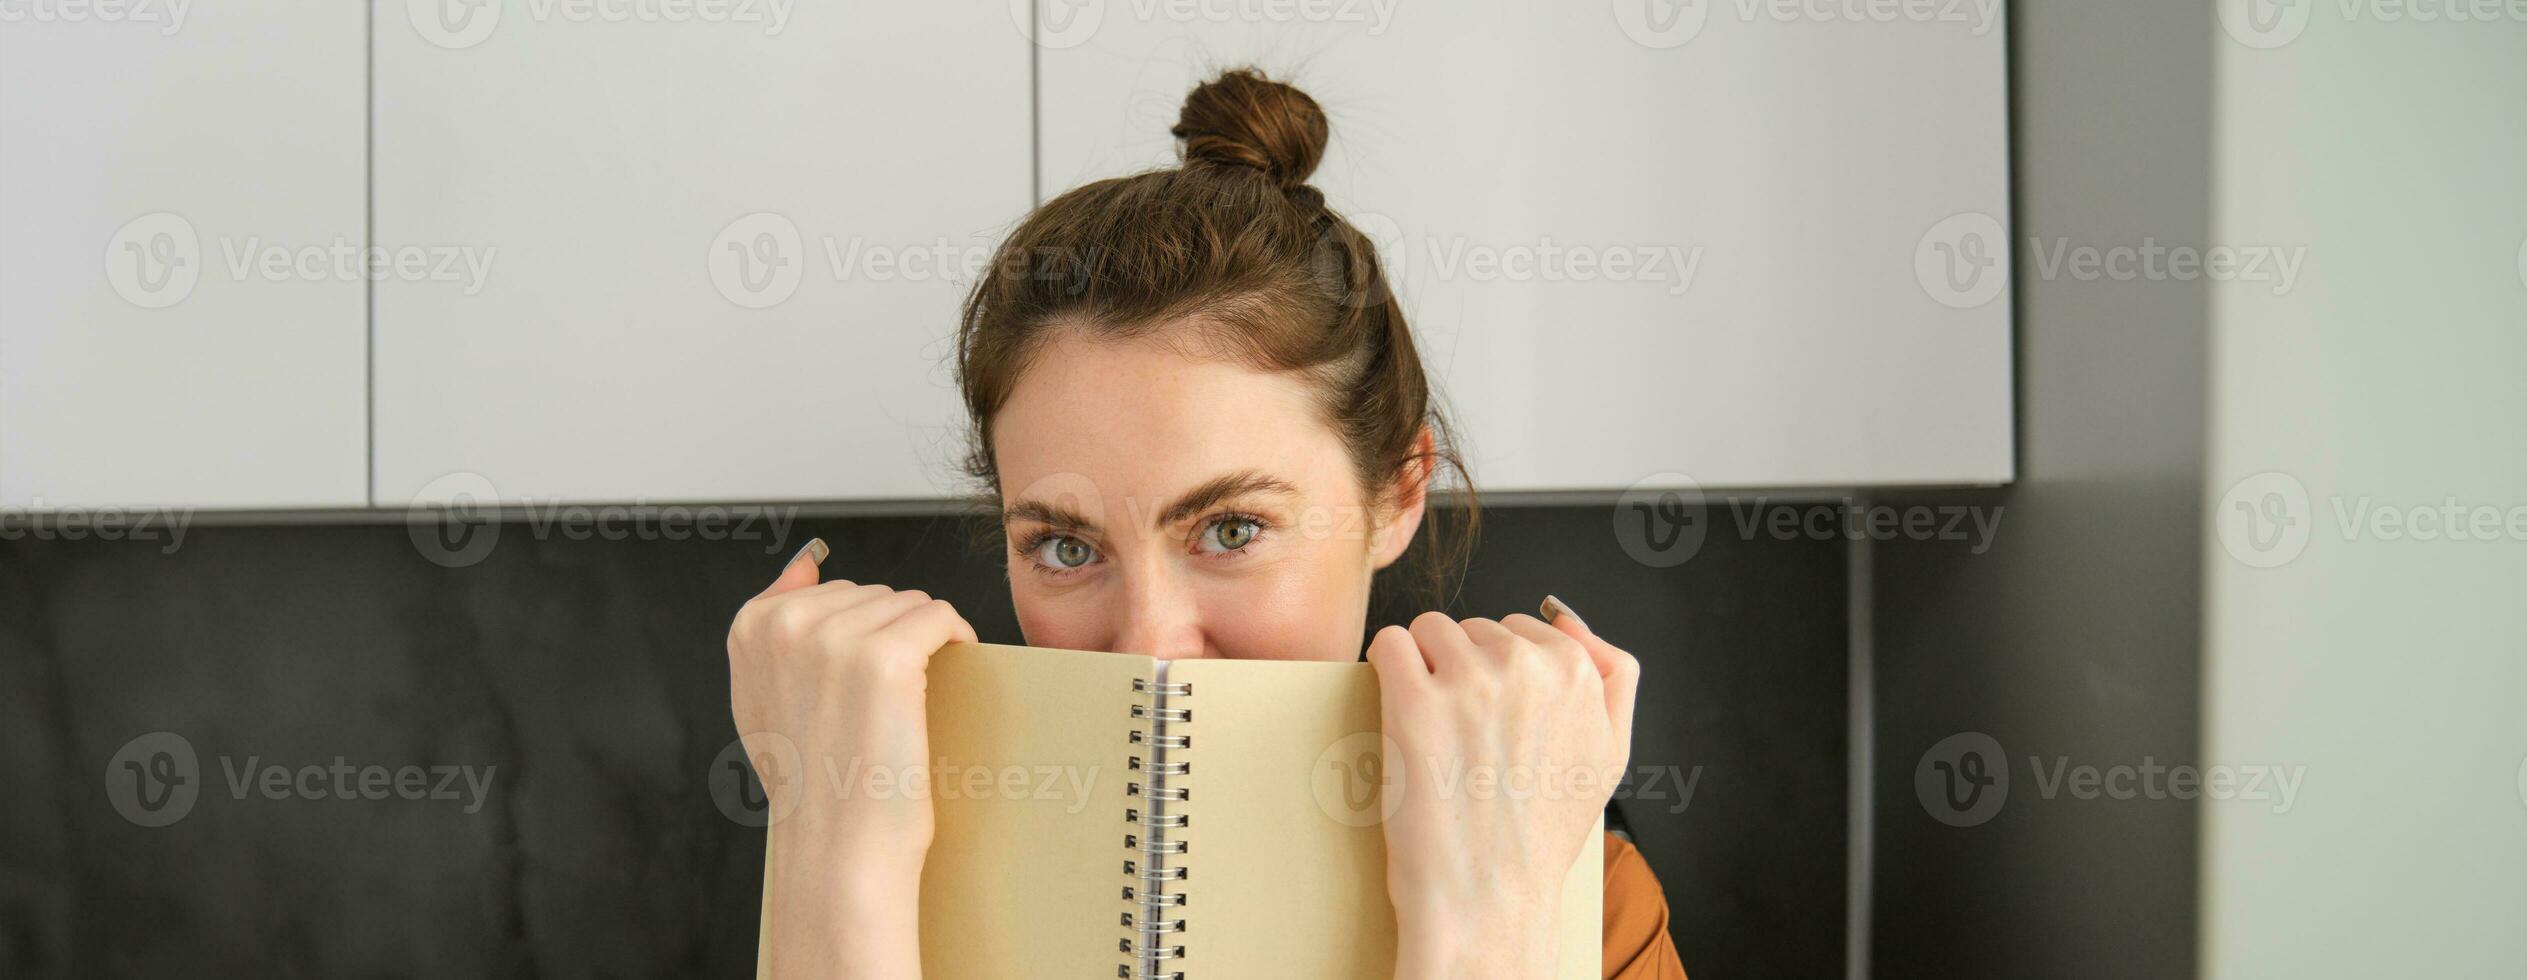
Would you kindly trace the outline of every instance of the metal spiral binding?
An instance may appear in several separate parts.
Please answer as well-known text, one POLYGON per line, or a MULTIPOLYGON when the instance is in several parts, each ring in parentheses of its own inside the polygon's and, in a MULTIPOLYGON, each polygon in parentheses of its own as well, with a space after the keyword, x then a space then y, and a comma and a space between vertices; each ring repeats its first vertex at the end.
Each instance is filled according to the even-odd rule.
POLYGON ((1126 784, 1126 795, 1142 803, 1125 809, 1124 821, 1133 828, 1123 836, 1124 849, 1133 855, 1122 860, 1122 874, 1129 880, 1120 894, 1135 907, 1119 916, 1126 936, 1118 941, 1118 952, 1130 958, 1116 968, 1121 980, 1183 980, 1184 972, 1165 969, 1166 961, 1183 959, 1186 947, 1167 938, 1186 932, 1185 918, 1167 918, 1166 911, 1185 907, 1185 893, 1169 890, 1169 883, 1186 881, 1189 868, 1167 859, 1188 854, 1190 841, 1170 837, 1168 832, 1189 827, 1189 814, 1170 811, 1170 805, 1189 801, 1189 789, 1169 782, 1189 775, 1189 762, 1176 755, 1190 750, 1190 736, 1180 729, 1190 722, 1190 709, 1170 702, 1191 696, 1190 683, 1168 683, 1165 662, 1160 662, 1155 680, 1133 679, 1133 692, 1146 700, 1130 707, 1130 719, 1143 725, 1130 731, 1127 742, 1148 754, 1128 756, 1126 769, 1138 777, 1126 784))

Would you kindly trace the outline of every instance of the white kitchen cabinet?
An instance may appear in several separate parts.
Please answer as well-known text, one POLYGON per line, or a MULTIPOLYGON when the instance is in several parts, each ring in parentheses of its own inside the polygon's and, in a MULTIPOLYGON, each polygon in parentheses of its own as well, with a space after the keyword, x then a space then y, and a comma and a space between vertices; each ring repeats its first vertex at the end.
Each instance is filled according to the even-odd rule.
POLYGON ((950 347, 959 302, 984 258, 1031 202, 1029 49, 1008 3, 765 4, 721 5, 378 5, 375 35, 375 220, 379 240, 476 255, 485 274, 468 280, 386 279, 376 286, 376 505, 389 507, 489 490, 505 501, 866 499, 946 496, 963 442, 950 347))
POLYGON ((366 503, 366 291, 356 256, 365 239, 365 11, 350 3, 154 5, 19 4, 0 30, 0 507, 36 509, 154 507, 253 509, 355 507, 366 503))
POLYGON ((1995 4, 1932 5, 1929 23, 1808 20, 1817 5, 1619 3, 1071 4, 1040 8, 1041 178, 1047 196, 1094 179, 1173 162, 1168 129, 1189 86, 1221 67, 1254 63, 1307 89, 1332 116, 1332 147, 1313 182, 1380 243, 1430 362, 1461 422, 1477 485, 1494 490, 1603 490, 1691 481, 1706 488, 1996 483, 2013 477, 2004 30, 1995 4))

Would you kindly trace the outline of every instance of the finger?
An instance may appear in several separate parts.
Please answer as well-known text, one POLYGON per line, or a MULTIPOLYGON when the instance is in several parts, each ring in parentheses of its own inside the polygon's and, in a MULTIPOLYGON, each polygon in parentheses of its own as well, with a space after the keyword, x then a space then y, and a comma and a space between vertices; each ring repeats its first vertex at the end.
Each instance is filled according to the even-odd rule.
POLYGON ((818 584, 821 563, 829 554, 829 547, 819 537, 812 539, 795 554, 772 583, 758 595, 766 597, 785 593, 818 584))
POLYGON ((1431 611, 1415 617, 1408 630, 1434 675, 1445 677, 1469 669, 1471 660, 1475 655, 1475 645, 1461 625, 1442 613, 1431 611))
POLYGON ((1496 649, 1516 639, 1516 635, 1496 621, 1486 618, 1475 617, 1459 621, 1459 626, 1478 648, 1496 649))
POLYGON ((835 608, 824 614, 820 628, 848 635, 873 634, 884 631, 907 613, 934 600, 927 593, 917 590, 896 591, 883 586, 872 585, 857 587, 867 593, 864 598, 850 597, 857 601, 838 601, 835 608))
POLYGON ((1431 669, 1410 632, 1402 626, 1389 625, 1379 630, 1372 639, 1366 651, 1366 658, 1376 671, 1382 690, 1402 692, 1418 691, 1429 683, 1431 669))
POLYGON ((1603 681, 1595 666, 1593 657, 1587 653, 1583 645, 1568 634, 1535 617, 1523 614, 1512 614, 1501 621, 1504 628, 1535 645, 1557 661, 1567 658, 1569 669, 1585 673, 1593 681, 1603 681))
POLYGON ((1548 596, 1543 605, 1544 616, 1551 625, 1579 642, 1588 653, 1605 685, 1609 716, 1628 743, 1633 719, 1639 674, 1638 662, 1630 654, 1598 637, 1568 605, 1556 597, 1548 596))
POLYGON ((846 610, 872 600, 895 594, 897 590, 879 583, 858 583, 844 579, 835 579, 816 584, 774 597, 782 604, 796 604, 812 608, 819 615, 828 615, 846 610))
POLYGON ((925 596, 922 601, 901 612, 879 630, 904 642, 908 648, 921 650, 924 660, 949 644, 959 642, 979 642, 976 633, 969 623, 945 600, 931 599, 925 596))

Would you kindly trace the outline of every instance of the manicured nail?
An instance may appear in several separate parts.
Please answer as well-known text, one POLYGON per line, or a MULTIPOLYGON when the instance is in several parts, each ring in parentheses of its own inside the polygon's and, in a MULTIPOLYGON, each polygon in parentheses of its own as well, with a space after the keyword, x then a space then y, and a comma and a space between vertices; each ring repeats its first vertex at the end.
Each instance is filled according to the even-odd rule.
POLYGON ((811 562, 819 566, 828 557, 830 550, 828 546, 821 538, 817 537, 810 540, 792 559, 792 565, 802 556, 810 558, 811 562))
POLYGON ((1585 621, 1565 603, 1556 596, 1548 595, 1541 604, 1541 613, 1546 622, 1553 623, 1563 616, 1567 616, 1584 630, 1587 628, 1585 621))

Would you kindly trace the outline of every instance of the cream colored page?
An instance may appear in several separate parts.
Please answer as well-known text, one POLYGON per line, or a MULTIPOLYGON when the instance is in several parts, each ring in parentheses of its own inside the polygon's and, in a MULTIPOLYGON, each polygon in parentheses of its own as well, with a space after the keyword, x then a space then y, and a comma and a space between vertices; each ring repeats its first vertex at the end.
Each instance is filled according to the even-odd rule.
POLYGON ((959 643, 941 651, 931 663, 929 709, 932 753, 943 769, 959 768, 956 780, 943 779, 934 798, 938 834, 925 864, 921 902, 924 976, 952 980, 1025 976, 1112 976, 1119 962, 1120 914, 1131 907, 1121 899, 1127 744, 1134 679, 1148 677, 1155 663, 1148 657, 959 643))
MULTIPOLYGON (((1378 787, 1383 773, 1377 683, 1369 665, 1209 660, 1171 662, 1169 680, 1193 685, 1179 705, 1192 709, 1189 748, 1171 757, 1191 763, 1182 785, 1188 788, 1187 867, 1183 968, 1189 979, 1391 977, 1396 929, 1384 879, 1384 843, 1378 787)), ((1592 832, 1564 887, 1560 978, 1600 977, 1602 835, 1592 832)))
MULTIPOLYGON (((1022 976, 1112 976, 1119 962, 1120 914, 1132 907, 1122 900, 1124 785, 1133 679, 1149 675, 1151 658, 987 644, 952 644, 934 656, 928 668, 928 707, 936 838, 926 858, 920 897, 920 937, 924 977, 957 980, 1022 976)), ((761 974, 768 934, 758 942, 761 974)), ((774 856, 767 847, 767 883, 774 856)))

